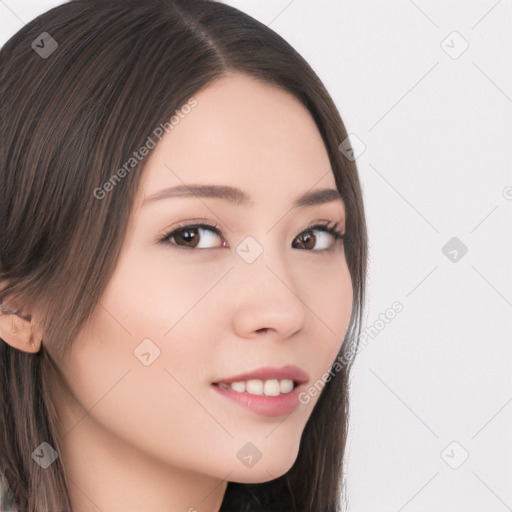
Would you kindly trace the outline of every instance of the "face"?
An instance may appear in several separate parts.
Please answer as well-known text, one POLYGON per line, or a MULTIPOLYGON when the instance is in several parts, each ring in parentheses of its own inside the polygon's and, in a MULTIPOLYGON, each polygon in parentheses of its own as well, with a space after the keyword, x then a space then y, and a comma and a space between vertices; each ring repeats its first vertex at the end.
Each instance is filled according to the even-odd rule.
MULTIPOLYGON (((266 367, 272 370, 259 379, 270 394, 276 390, 273 376, 298 380, 305 376, 300 392, 321 380, 336 358, 348 326, 352 305, 352 285, 342 242, 327 230, 334 225, 343 234, 346 225, 344 202, 324 193, 325 202, 294 207, 294 202, 303 194, 336 187, 325 146, 310 114, 291 94, 241 75, 221 79, 194 95, 197 103, 147 156, 148 162, 116 269, 97 307, 80 332, 61 368, 77 401, 99 428, 107 431, 120 441, 116 446, 130 446, 161 463, 191 472, 197 472, 239 482, 264 482, 287 473, 297 457, 301 435, 319 395, 302 404, 297 398, 298 390, 264 398, 244 391, 243 403, 229 397, 242 392, 221 390, 216 383, 266 367), (195 189, 195 196, 162 191, 187 184, 237 187, 247 197, 245 202, 234 193, 218 198, 195 189), (294 366, 299 373, 277 374, 271 369, 294 366)), ((257 392, 258 381, 246 385, 257 392)))

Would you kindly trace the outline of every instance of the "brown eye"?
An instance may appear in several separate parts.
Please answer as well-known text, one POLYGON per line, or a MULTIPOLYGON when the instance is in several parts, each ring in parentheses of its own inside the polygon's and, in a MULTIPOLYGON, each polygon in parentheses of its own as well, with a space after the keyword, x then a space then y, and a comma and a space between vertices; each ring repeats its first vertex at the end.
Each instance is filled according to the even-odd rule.
POLYGON ((189 225, 183 226, 166 235, 161 241, 162 243, 186 249, 205 249, 221 247, 225 247, 226 243, 222 239, 222 235, 219 229, 215 226, 204 224, 198 225, 189 225), (215 238, 221 239, 221 245, 215 245, 215 238))
POLYGON ((198 227, 190 227, 188 228, 183 228, 175 232, 172 238, 173 238, 178 245, 183 245, 187 247, 195 248, 198 242, 200 237, 198 234, 198 227), (182 244, 179 242, 181 241, 185 242, 182 244))
POLYGON ((344 237, 344 234, 337 230, 337 224, 331 225, 325 225, 322 224, 313 226, 301 232, 295 240, 299 240, 299 244, 295 243, 291 244, 293 248, 305 249, 313 252, 328 251, 335 248, 335 247, 339 241, 341 243, 344 237), (335 241, 329 241, 329 238, 333 239, 335 241), (315 232, 319 233, 318 236, 315 232))
POLYGON ((310 249, 314 248, 316 240, 316 236, 313 234, 313 230, 308 230, 310 231, 305 232, 298 237, 296 238, 302 240, 303 247, 298 247, 300 248, 310 249))

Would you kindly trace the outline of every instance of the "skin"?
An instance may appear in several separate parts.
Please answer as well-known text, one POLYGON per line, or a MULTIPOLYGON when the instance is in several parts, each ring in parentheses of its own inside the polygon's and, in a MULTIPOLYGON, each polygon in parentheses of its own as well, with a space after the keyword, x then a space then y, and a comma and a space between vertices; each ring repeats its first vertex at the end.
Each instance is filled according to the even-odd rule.
POLYGON ((62 446, 59 455, 69 478, 72 512, 181 511, 218 512, 228 481, 260 483, 286 474, 296 460, 301 436, 319 394, 287 416, 265 417, 237 405, 217 393, 210 383, 263 366, 297 365, 308 373, 312 385, 332 366, 348 326, 352 307, 352 285, 343 245, 326 232, 314 231, 318 240, 293 249, 292 243, 306 228, 320 221, 336 221, 344 233, 345 209, 342 200, 291 210, 293 199, 306 192, 322 188, 336 188, 325 146, 310 114, 291 94, 237 73, 220 80, 194 95, 199 104, 151 151, 146 172, 131 214, 129 228, 116 270, 92 316, 82 328, 66 361, 58 362, 74 397, 64 393, 62 384, 52 383, 52 396, 61 421, 62 446), (175 197, 143 203, 144 199, 166 188, 187 183, 212 183, 238 186, 253 198, 253 206, 240 206, 219 198, 175 197), (155 243, 160 237, 175 230, 178 225, 208 222, 220 225, 222 238, 208 230, 198 232, 200 248, 189 249, 155 243), (249 235, 263 247, 263 253, 252 263, 245 262, 234 249, 249 235), (134 350, 148 337, 160 350, 160 355, 147 367, 134 354, 134 350), (249 441, 261 451, 262 457, 253 467, 245 467, 236 454, 249 441))

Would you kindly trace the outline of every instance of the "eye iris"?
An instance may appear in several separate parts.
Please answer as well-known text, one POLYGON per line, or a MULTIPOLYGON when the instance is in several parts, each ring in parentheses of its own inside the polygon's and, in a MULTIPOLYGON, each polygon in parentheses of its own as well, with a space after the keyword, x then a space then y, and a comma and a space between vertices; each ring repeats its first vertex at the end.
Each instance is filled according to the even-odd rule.
POLYGON ((197 233, 198 228, 184 228, 178 231, 179 237, 177 238, 180 238, 186 242, 190 242, 191 240, 192 244, 190 245, 186 244, 184 245, 195 247, 194 240, 197 242, 198 237, 196 231, 197 233), (183 233, 187 233, 189 234, 191 233, 194 232, 193 234, 189 236, 189 235, 182 236, 183 233))
POLYGON ((315 244, 316 237, 315 235, 311 235, 312 231, 309 231, 304 234, 301 237, 305 244, 305 245, 308 249, 313 248, 315 244), (308 245, 308 241, 309 242, 312 241, 312 243, 308 245))

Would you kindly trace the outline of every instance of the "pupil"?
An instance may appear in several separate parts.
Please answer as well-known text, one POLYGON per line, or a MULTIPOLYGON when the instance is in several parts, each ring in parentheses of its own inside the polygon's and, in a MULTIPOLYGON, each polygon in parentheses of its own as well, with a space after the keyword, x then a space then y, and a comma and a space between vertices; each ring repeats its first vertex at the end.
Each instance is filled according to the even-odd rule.
MULTIPOLYGON (((303 234, 303 240, 306 246, 308 247, 312 246, 311 245, 310 243, 308 246, 308 242, 310 242, 310 241, 315 239, 314 238, 313 236, 309 234, 305 234, 304 236, 303 234)), ((314 242, 313 240, 313 244, 314 246, 314 242)))
POLYGON ((186 229, 182 230, 182 239, 186 242, 193 242, 193 241, 196 236, 193 229, 186 229), (184 233, 185 235, 184 237, 183 235, 184 233))

